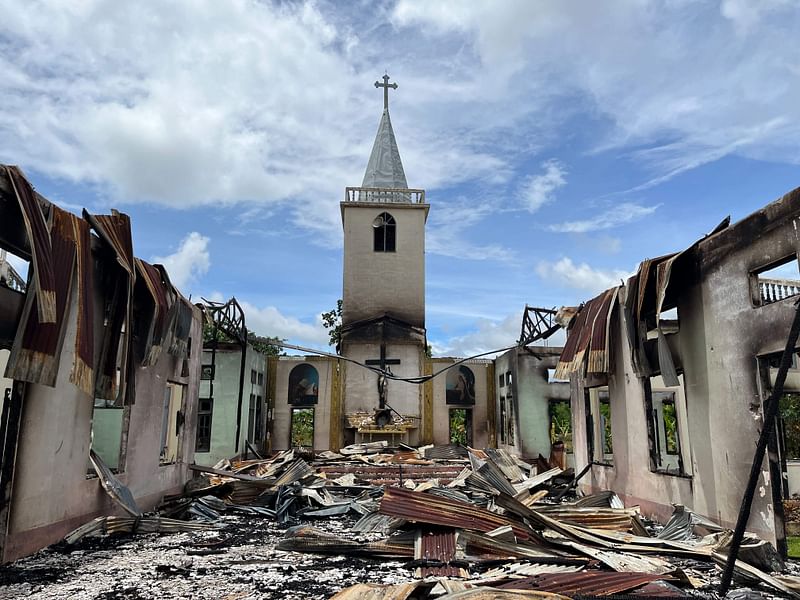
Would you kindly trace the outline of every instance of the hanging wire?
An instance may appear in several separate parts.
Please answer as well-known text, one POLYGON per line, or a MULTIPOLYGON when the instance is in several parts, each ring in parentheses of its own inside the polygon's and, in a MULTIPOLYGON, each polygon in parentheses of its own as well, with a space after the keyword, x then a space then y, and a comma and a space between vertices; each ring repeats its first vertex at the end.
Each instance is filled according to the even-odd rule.
POLYGON ((390 370, 364 364, 354 359, 351 359, 337 354, 314 349, 283 342, 270 342, 274 346, 327 357, 352 363, 378 374, 382 374, 387 379, 397 381, 401 381, 419 385, 431 380, 450 369, 468 361, 493 354, 498 354, 516 348, 516 344, 508 347, 489 351, 461 359, 429 375, 417 377, 402 377, 393 375, 390 370))

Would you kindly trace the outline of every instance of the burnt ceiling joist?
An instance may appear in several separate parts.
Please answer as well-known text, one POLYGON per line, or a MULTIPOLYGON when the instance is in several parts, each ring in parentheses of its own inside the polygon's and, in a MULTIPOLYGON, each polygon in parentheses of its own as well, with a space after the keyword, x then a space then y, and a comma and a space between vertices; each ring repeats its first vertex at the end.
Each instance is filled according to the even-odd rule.
POLYGON ((527 346, 541 339, 546 339, 555 333, 561 327, 555 320, 556 311, 555 308, 549 309, 538 307, 532 307, 526 304, 523 316, 520 337, 518 343, 519 346, 527 346))

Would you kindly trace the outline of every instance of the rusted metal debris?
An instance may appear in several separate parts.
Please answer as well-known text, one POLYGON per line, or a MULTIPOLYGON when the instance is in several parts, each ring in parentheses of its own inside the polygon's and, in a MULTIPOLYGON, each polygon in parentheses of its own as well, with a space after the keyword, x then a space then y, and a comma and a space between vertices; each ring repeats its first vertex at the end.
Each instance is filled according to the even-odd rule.
POLYGON ((588 571, 581 573, 553 573, 537 575, 516 580, 497 586, 502 589, 534 589, 571 596, 577 594, 603 596, 623 593, 634 590, 654 581, 665 578, 661 576, 637 573, 627 573, 588 571))
POLYGON ((113 500, 127 512, 135 517, 142 517, 142 512, 137 505, 133 496, 129 489, 117 479, 111 470, 91 448, 89 457, 103 488, 113 500))
MULTIPOLYGON (((731 535, 723 532, 700 536, 719 527, 679 506, 660 535, 646 528, 638 507, 626 507, 614 492, 600 493, 571 502, 553 503, 572 480, 558 467, 537 474, 536 467, 499 450, 407 448, 393 454, 382 444, 353 446, 340 453, 326 452, 317 458, 286 451, 264 459, 222 461, 213 467, 193 467, 200 476, 189 484, 181 497, 167 498, 156 516, 124 519, 101 519, 80 528, 68 537, 77 540, 83 535, 123 532, 189 531, 220 526, 224 514, 258 515, 289 527, 275 551, 340 555, 403 562, 409 578, 423 579, 396 586, 359 585, 341 591, 335 599, 405 598, 419 600, 430 598, 558 598, 576 595, 631 594, 673 597, 713 583, 706 574, 724 561, 731 535), (322 519, 342 519, 348 515, 353 521, 348 534, 333 534, 310 523, 322 519), (685 571, 685 560, 705 562, 704 570, 685 571)), ((767 543, 749 538, 744 545, 752 550, 736 563, 736 574, 797 599, 800 582, 768 573, 777 566, 767 543)), ((110 480, 109 488, 122 497, 119 486, 110 480)))

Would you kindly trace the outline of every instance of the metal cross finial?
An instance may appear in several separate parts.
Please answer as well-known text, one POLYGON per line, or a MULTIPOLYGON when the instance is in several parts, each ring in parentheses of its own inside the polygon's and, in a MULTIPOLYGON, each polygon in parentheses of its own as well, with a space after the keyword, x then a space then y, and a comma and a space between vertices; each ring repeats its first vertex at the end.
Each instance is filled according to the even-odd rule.
POLYGON ((376 88, 384 88, 384 109, 388 110, 388 88, 398 89, 398 83, 389 83, 390 78, 387 73, 381 78, 384 80, 384 84, 377 81, 374 84, 376 88))

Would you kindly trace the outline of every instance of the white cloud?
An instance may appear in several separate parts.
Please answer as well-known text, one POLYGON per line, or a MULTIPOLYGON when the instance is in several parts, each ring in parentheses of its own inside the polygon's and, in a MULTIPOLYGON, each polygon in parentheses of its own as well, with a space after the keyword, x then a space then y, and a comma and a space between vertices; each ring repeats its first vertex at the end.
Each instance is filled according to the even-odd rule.
POLYGON ((720 7, 720 13, 734 24, 740 34, 745 34, 758 24, 764 15, 770 12, 777 11, 785 7, 790 4, 791 0, 761 0, 754 2, 747 0, 722 0, 720 7))
POLYGON ((792 163, 800 162, 800 61, 796 41, 800 12, 796 3, 780 0, 757 1, 725 0, 721 4, 654 0, 631 0, 610 5, 603 3, 534 2, 518 0, 464 3, 455 1, 431 3, 424 0, 399 0, 392 17, 406 31, 419 26, 430 40, 454 37, 478 58, 471 78, 492 84, 497 94, 515 98, 521 104, 530 96, 535 110, 525 115, 515 114, 519 124, 545 121, 553 113, 568 111, 578 103, 583 115, 591 115, 607 124, 605 134, 596 138, 597 149, 635 150, 629 156, 642 161, 641 147, 659 149, 647 159, 655 182, 729 154, 792 163), (554 109, 542 115, 542 106, 554 109), (542 88, 550 92, 542 99, 542 88))
POLYGON ((636 221, 656 211, 660 205, 647 207, 628 202, 618 204, 612 208, 590 219, 565 222, 548 226, 548 230, 556 232, 583 233, 594 231, 605 230, 636 221))
POLYGON ((467 240, 467 232, 488 217, 496 214, 496 207, 488 203, 478 203, 461 198, 445 204, 439 204, 431 211, 426 233, 426 252, 459 259, 508 261, 514 258, 513 250, 497 244, 474 244, 467 240))
POLYGON ((559 161, 552 159, 545 162, 540 165, 544 172, 539 174, 529 176, 522 185, 519 192, 520 199, 524 207, 531 213, 535 212, 543 205, 553 200, 555 191, 566 184, 566 169, 559 161))
POLYGON ((536 267, 536 273, 544 280, 557 285, 563 285, 580 290, 584 290, 590 294, 596 294, 608 288, 620 285, 620 280, 626 280, 632 273, 621 270, 600 270, 592 268, 587 263, 575 264, 569 257, 564 257, 554 262, 540 261, 536 267))
POLYGON ((478 319, 473 330, 464 335, 456 336, 446 340, 431 341, 434 356, 454 356, 467 357, 486 352, 507 348, 514 345, 519 337, 521 325, 521 312, 509 315, 502 320, 478 319))
POLYGON ((4 75, 0 83, 0 162, 19 164, 50 176, 91 185, 117 203, 149 201, 176 207, 238 203, 277 204, 290 200, 295 224, 317 233, 315 243, 337 246, 342 241, 337 199, 345 185, 359 184, 380 115, 381 98, 371 84, 387 65, 398 65, 391 75, 399 79, 405 107, 394 120, 410 183, 423 188, 479 178, 498 180, 509 175, 505 160, 487 147, 493 127, 481 134, 476 126, 465 137, 466 123, 475 123, 474 114, 442 109, 450 117, 440 124, 441 114, 425 110, 428 71, 401 59, 404 53, 386 56, 384 11, 353 10, 321 1, 278 3, 237 0, 226 2, 181 0, 165 5, 155 0, 127 3, 104 0, 76 3, 22 3, 0 0, 0 70, 4 75))
POLYGON ((191 232, 184 238, 176 251, 169 255, 161 257, 153 257, 152 261, 164 265, 174 286, 186 294, 188 286, 195 282, 198 278, 207 272, 210 266, 210 254, 208 250, 208 246, 210 239, 197 232, 191 232))
POLYGON ((251 330, 260 335, 286 339, 291 343, 329 352, 333 351, 328 344, 329 340, 328 331, 323 327, 320 317, 313 323, 304 322, 294 317, 285 315, 274 306, 258 307, 246 301, 239 301, 245 313, 246 326, 251 330))

